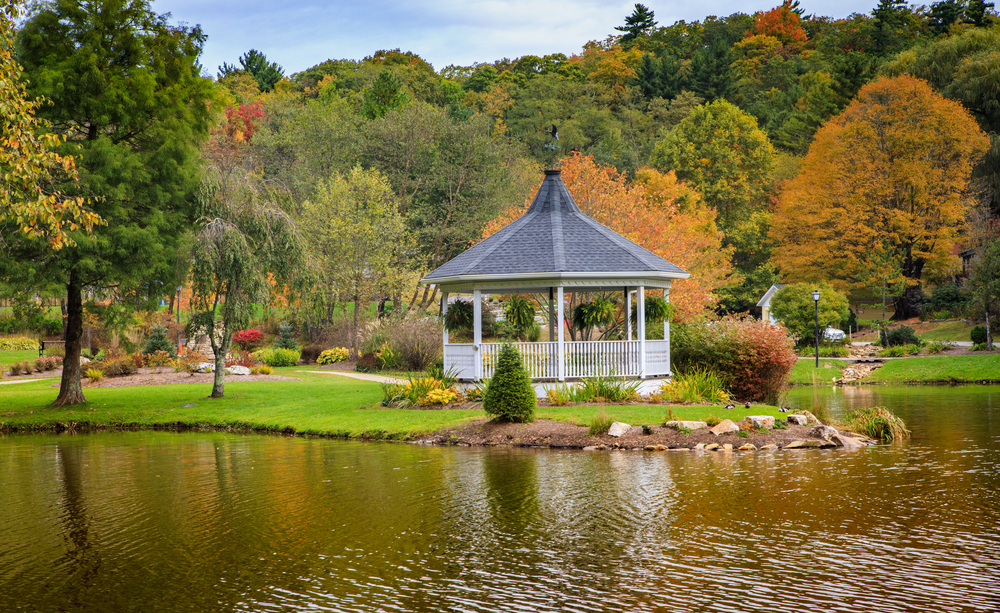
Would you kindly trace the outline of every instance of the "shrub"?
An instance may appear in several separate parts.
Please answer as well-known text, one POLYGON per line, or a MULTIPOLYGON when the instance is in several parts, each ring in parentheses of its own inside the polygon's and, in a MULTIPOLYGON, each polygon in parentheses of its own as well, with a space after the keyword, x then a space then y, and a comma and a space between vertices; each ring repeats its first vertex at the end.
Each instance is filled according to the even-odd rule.
MULTIPOLYGON (((970 332, 970 339, 973 344, 978 345, 985 345, 987 338, 987 328, 984 326, 975 326, 970 332)), ((0 342, 2 342, 1 338, 0 342)))
POLYGON ((154 325, 151 329, 142 353, 147 355, 162 351, 173 357, 175 353, 175 349, 172 343, 167 339, 165 326, 161 325, 154 325))
POLYGON ((563 383, 551 388, 546 388, 546 395, 551 405, 556 406, 564 406, 569 404, 574 401, 575 398, 574 389, 563 383))
POLYGON ((257 365, 257 360, 253 353, 248 351, 241 351, 237 350, 230 353, 225 360, 225 365, 227 368, 231 366, 243 366, 249 368, 253 367, 257 365))
POLYGON ((702 419, 709 427, 713 427, 721 423, 722 419, 715 415, 708 415, 702 419))
POLYGON ((248 329, 235 331, 233 337, 233 341, 239 349, 250 351, 256 350, 262 344, 264 336, 260 330, 256 329, 248 329))
POLYGON ((847 298, 828 283, 801 283, 786 285, 775 294, 772 300, 771 314, 804 344, 815 338, 816 314, 816 304, 812 297, 813 290, 819 289, 821 297, 818 306, 818 317, 821 336, 825 327, 829 325, 837 326, 849 318, 849 304, 847 298))
POLYGON ((415 371, 424 371, 442 356, 442 328, 433 318, 410 316, 409 317, 393 319, 385 329, 385 337, 392 348, 399 364, 408 370, 415 371))
MULTIPOLYGON (((847 357, 849 354, 849 350, 845 345, 835 344, 837 345, 825 344, 821 344, 819 348, 819 356, 825 358, 830 358, 847 357)), ((799 348, 798 355, 802 357, 811 357, 815 355, 815 346, 804 346, 799 348)))
POLYGON ((91 367, 96 368, 103 371, 104 375, 110 378, 128 376, 137 373, 137 368, 134 362, 131 358, 126 356, 117 358, 108 358, 100 362, 92 362, 91 367))
POLYGON ((322 351, 316 359, 316 362, 321 365, 336 363, 346 361, 349 357, 349 350, 343 346, 322 351))
POLYGON ((966 307, 968 300, 966 295, 953 283, 949 282, 938 286, 933 291, 930 298, 930 304, 931 310, 938 312, 939 318, 943 311, 961 310, 966 307))
POLYGON ((63 323, 61 319, 45 318, 36 322, 34 329, 45 336, 57 336, 62 334, 63 330, 63 323))
POLYGON ((301 360, 306 364, 317 362, 318 358, 324 350, 323 345, 312 344, 303 348, 301 352, 301 360))
POLYGON ((85 374, 86 378, 90 380, 91 383, 94 383, 98 382, 104 378, 105 374, 103 371, 97 368, 88 368, 85 374))
POLYGON ((65 344, 58 344, 56 345, 52 345, 45 348, 44 353, 45 356, 54 357, 60 357, 60 358, 65 356, 65 344))
POLYGON ((378 349, 374 354, 377 360, 379 370, 391 370, 397 368, 399 365, 399 359, 391 344, 387 343, 378 349))
POLYGON ((593 436, 607 433, 611 426, 615 421, 614 417, 606 414, 603 407, 600 407, 591 422, 588 431, 589 436, 593 436))
POLYGON ((8 366, 8 371, 11 376, 18 376, 20 373, 20 363, 13 363, 8 366))
POLYGON ((457 400, 458 395, 456 391, 450 388, 448 389, 435 389, 428 392, 425 398, 425 403, 434 405, 438 404, 442 405, 446 405, 457 400))
POLYGON ((906 326, 901 326, 884 333, 884 339, 883 346, 890 347, 901 345, 911 345, 922 346, 922 341, 917 337, 913 328, 906 326))
POLYGON ((850 429, 875 439, 890 441, 897 439, 904 439, 910 437, 910 431, 906 429, 904 421, 885 407, 879 406, 850 412, 845 417, 845 424, 850 429))
POLYGON ((901 357, 919 354, 921 349, 918 345, 908 344, 906 345, 894 345, 881 350, 877 354, 878 357, 901 357))
POLYGON ((933 341, 926 344, 923 349, 924 353, 931 354, 937 354, 942 352, 946 349, 947 345, 945 343, 938 341, 933 341))
POLYGON ((32 374, 33 370, 33 366, 30 360, 25 360, 19 363, 19 368, 22 374, 28 375, 32 374))
POLYGON ((267 364, 263 364, 256 367, 259 373, 263 375, 271 375, 273 372, 273 368, 267 364))
POLYGON ((502 421, 518 422, 523 423, 533 421, 536 404, 536 397, 529 378, 523 366, 519 352, 512 345, 504 344, 500 351, 497 368, 484 394, 483 407, 486 412, 502 421))
POLYGON ((32 338, 21 336, 16 336, 14 337, 4 337, 0 338, 0 351, 13 350, 31 350, 39 348, 39 342, 32 338))
POLYGON ((715 403, 722 404, 729 401, 729 396, 723 388, 723 382, 716 373, 703 368, 697 368, 684 375, 677 375, 661 387, 661 394, 671 402, 686 403, 715 403))
MULTIPOLYGON (((281 322, 279 330, 279 336, 276 340, 275 345, 275 349, 293 350, 297 350, 297 342, 294 335, 294 327, 291 323, 285 322, 281 322)), ((296 361, 299 360, 297 356, 296 361)))
POLYGON ((366 373, 373 373, 378 372, 379 366, 379 361, 373 353, 364 353, 359 356, 356 362, 355 369, 357 372, 366 373))
POLYGON ((61 358, 46 356, 48 357, 39 357, 35 359, 34 364, 35 370, 39 372, 51 371, 58 367, 61 362, 61 358))
POLYGON ((282 367, 295 366, 298 362, 300 355, 299 351, 291 349, 273 348, 264 348, 253 353, 252 356, 258 361, 272 367, 282 367))
POLYGON ((618 402, 632 400, 638 397, 638 387, 640 383, 638 380, 628 380, 611 376, 596 376, 582 379, 580 390, 590 398, 597 399, 603 399, 610 402, 618 402))
POLYGON ((137 370, 145 366, 146 364, 146 358, 143 354, 139 353, 129 355, 127 359, 131 359, 134 366, 137 370))
POLYGON ((685 374, 697 369, 709 370, 716 373, 731 397, 774 405, 786 385, 789 374, 797 360, 790 337, 784 327, 746 317, 731 316, 711 323, 699 322, 675 325, 671 336, 673 367, 678 373, 685 374))

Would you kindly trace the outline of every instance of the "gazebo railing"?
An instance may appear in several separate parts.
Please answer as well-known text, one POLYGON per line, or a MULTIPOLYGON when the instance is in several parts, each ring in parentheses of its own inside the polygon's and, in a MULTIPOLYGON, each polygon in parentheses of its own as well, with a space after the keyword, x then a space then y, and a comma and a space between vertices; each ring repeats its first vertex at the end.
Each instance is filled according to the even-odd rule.
MULTIPOLYGON (((565 342, 565 377, 572 379, 608 375, 632 377, 639 376, 641 369, 641 343, 637 341, 582 341, 578 342, 565 342)), ((473 344, 448 344, 444 346, 444 368, 450 370, 460 379, 477 379, 477 360, 482 359, 479 377, 488 378, 493 376, 498 365, 501 343, 482 343, 478 354, 473 344)), ((532 379, 557 379, 559 374, 558 357, 558 342, 537 342, 533 343, 511 343, 521 354, 524 365, 532 379)), ((645 376, 669 375, 669 342, 662 340, 647 340, 645 344, 646 364, 645 376)))

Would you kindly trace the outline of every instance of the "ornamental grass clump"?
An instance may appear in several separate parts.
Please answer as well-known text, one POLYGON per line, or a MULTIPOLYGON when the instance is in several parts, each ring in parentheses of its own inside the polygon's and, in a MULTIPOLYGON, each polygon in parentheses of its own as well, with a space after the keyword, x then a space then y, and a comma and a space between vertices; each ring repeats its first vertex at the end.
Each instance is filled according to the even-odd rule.
POLYGON ((675 376, 661 387, 661 394, 671 402, 699 404, 703 403, 722 404, 729 402, 729 396, 723 388, 723 383, 720 377, 712 371, 702 368, 696 368, 688 373, 675 376))
POLYGON ((525 423, 534 421, 534 413, 536 406, 536 397, 530 380, 523 366, 519 352, 511 344, 504 344, 500 351, 497 368, 484 394, 483 407, 486 413, 494 416, 501 421, 525 423))
POLYGON ((596 376, 582 379, 580 389, 576 400, 580 402, 579 398, 584 397, 588 399, 598 400, 603 399, 609 402, 620 402, 638 399, 638 389, 640 382, 636 380, 631 381, 611 376, 596 376))
POLYGON ((886 407, 879 406, 870 408, 857 410, 849 413, 845 416, 845 424, 847 428, 875 439, 890 441, 909 438, 911 432, 905 427, 905 422, 886 407))
POLYGON ((588 432, 588 435, 592 436, 606 434, 615 420, 614 416, 607 415, 602 406, 597 412, 591 421, 588 432))

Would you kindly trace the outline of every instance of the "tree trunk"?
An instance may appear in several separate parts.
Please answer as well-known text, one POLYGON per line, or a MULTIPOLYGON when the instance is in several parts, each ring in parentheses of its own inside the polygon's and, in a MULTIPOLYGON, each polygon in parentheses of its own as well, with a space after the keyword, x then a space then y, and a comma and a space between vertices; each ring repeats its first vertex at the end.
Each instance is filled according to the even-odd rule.
POLYGON ((168 308, 167 313, 172 316, 174 312, 174 305, 175 301, 176 293, 170 293, 168 308))
POLYGON ((359 309, 360 311, 359 301, 360 297, 355 294, 354 299, 353 319, 351 331, 352 354, 356 360, 359 355, 358 339, 359 317, 359 309))
POLYGON ((987 307, 985 310, 986 337, 986 351, 992 351, 993 347, 992 329, 991 328, 989 313, 989 307, 987 303, 987 307))
POLYGON ((224 378, 226 370, 225 359, 231 347, 232 335, 228 326, 224 326, 221 340, 217 344, 214 338, 215 332, 214 320, 210 332, 210 337, 215 357, 214 380, 211 398, 222 398, 224 395, 224 378))
POLYGON ((83 325, 82 284, 75 270, 70 272, 70 278, 67 287, 67 312, 64 362, 59 394, 52 406, 62 406, 88 402, 82 391, 80 358, 81 354, 83 325))

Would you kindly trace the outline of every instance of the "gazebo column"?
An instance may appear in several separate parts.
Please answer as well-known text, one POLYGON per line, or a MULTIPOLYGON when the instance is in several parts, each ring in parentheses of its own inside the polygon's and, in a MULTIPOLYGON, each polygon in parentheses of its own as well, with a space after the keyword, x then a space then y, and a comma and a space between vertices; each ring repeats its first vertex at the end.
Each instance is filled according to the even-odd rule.
MULTIPOLYGON (((666 348, 667 374, 672 375, 670 359, 670 327, 669 318, 664 320, 664 337, 666 348)), ((669 303, 669 288, 664 288, 663 293, 663 298, 665 302, 669 303)))
POLYGON ((565 381, 565 360, 564 323, 564 293, 562 285, 557 287, 557 322, 558 330, 557 334, 558 342, 557 348, 558 358, 557 375, 559 381, 565 381))
POLYGON ((637 287, 637 321, 639 344, 639 379, 645 378, 646 366, 646 350, 645 317, 645 289, 643 285, 637 287))
POLYGON ((548 297, 549 331, 549 342, 555 342, 555 313, 553 309, 554 305, 554 292, 552 287, 549 287, 548 297))
MULTIPOLYGON (((440 310, 442 321, 443 323, 445 321, 448 309, 448 292, 442 290, 441 295, 441 305, 440 310)), ((449 342, 449 334, 446 326, 443 325, 443 344, 446 348, 449 342)))
POLYGON ((474 289, 473 291, 474 323, 473 321, 474 337, 473 342, 476 355, 475 364, 475 376, 476 380, 482 379, 483 373, 483 351, 481 346, 482 342, 482 318, 481 293, 479 289, 474 289))
POLYGON ((626 307, 625 312, 625 316, 627 324, 627 340, 630 341, 632 340, 632 335, 631 304, 631 291, 626 285, 625 289, 626 307))

